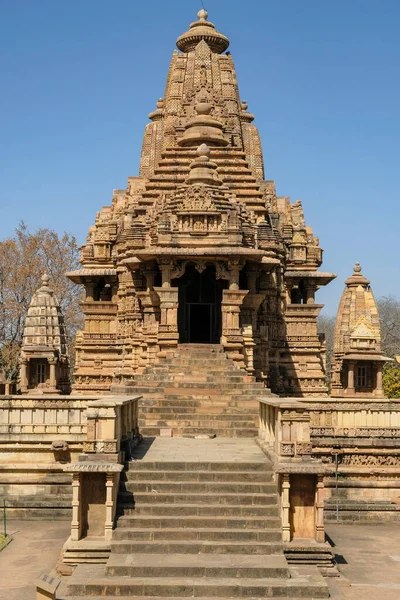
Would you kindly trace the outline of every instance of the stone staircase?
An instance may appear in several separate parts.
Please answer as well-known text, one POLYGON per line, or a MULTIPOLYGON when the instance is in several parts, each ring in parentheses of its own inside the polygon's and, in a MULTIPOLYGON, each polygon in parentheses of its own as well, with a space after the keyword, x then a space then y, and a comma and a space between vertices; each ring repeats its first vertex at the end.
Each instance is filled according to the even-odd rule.
POLYGON ((70 578, 64 598, 71 600, 94 597, 103 599, 153 598, 151 599, 196 597, 205 599, 220 598, 288 598, 295 600, 302 598, 317 599, 329 597, 326 584, 316 568, 298 569, 288 567, 283 551, 276 488, 273 478, 272 466, 253 440, 220 440, 214 452, 209 445, 218 440, 159 439, 154 441, 155 451, 151 448, 144 459, 129 463, 121 487, 118 525, 112 539, 110 556, 106 565, 79 565, 70 578), (192 446, 180 446, 179 441, 196 443, 197 457, 191 456, 192 446))
POLYGON ((160 435, 161 429, 171 429, 174 436, 214 435, 224 437, 255 437, 258 432, 258 420, 259 410, 257 396, 270 393, 263 383, 258 382, 243 369, 239 368, 224 352, 221 345, 182 344, 167 358, 161 359, 157 364, 147 368, 142 374, 135 376, 135 387, 130 390, 143 396, 140 407, 139 428, 144 437, 160 435))

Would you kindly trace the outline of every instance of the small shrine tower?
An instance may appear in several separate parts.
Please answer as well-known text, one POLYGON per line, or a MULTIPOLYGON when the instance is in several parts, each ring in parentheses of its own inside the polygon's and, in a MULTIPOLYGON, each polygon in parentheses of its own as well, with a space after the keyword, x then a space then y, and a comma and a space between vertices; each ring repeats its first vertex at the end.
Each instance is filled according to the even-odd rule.
POLYGON ((25 322, 20 361, 20 387, 22 393, 43 393, 56 394, 61 393, 66 394, 70 392, 69 365, 64 321, 60 306, 49 283, 49 276, 45 273, 42 277, 42 285, 32 297, 25 322))
POLYGON ((380 322, 377 305, 370 286, 370 281, 362 275, 360 263, 356 263, 353 274, 345 281, 346 287, 343 292, 337 313, 334 336, 334 344, 332 366, 332 397, 384 397, 382 381, 382 373, 383 365, 388 359, 382 355, 381 346, 380 322))

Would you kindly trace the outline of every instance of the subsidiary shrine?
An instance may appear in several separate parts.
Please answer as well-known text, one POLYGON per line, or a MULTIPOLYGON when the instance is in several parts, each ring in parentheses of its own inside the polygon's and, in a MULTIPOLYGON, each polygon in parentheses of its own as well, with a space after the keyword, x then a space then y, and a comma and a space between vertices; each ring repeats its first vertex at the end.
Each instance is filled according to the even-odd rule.
POLYGON ((260 137, 247 103, 240 95, 228 38, 217 30, 203 9, 187 31, 178 37, 169 68, 164 95, 156 103, 145 128, 138 176, 128 177, 127 189, 114 191, 111 205, 99 210, 81 252, 81 268, 65 275, 83 288, 84 329, 77 333, 75 363, 68 355, 64 320, 49 277, 45 273, 27 313, 20 357, 19 394, 0 396, 0 484, 11 518, 66 519, 72 523, 54 578, 43 574, 37 583, 37 599, 74 600, 89 598, 237 598, 321 599, 330 597, 325 577, 339 575, 333 551, 325 535, 325 523, 400 521, 400 400, 385 398, 382 381, 383 365, 391 359, 382 355, 379 314, 371 287, 358 262, 346 282, 336 320, 331 373, 327 375, 325 341, 317 331, 319 287, 329 284, 336 275, 322 271, 322 249, 304 215, 301 202, 277 196, 274 182, 266 179, 260 137))

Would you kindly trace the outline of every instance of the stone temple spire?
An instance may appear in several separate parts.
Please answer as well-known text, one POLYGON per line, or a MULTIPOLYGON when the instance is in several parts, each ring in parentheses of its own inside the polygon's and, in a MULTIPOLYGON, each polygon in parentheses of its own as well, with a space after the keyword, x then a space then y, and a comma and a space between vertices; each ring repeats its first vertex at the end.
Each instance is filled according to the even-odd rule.
POLYGON ((382 356, 381 343, 380 323, 377 305, 369 281, 362 273, 360 264, 356 262, 352 274, 345 282, 346 286, 343 292, 339 306, 335 326, 332 368, 332 396, 339 397, 356 395, 379 397, 383 397, 382 380, 382 368, 386 358, 382 356))
POLYGON ((177 40, 176 45, 182 52, 187 53, 194 51, 201 40, 204 40, 214 53, 221 54, 229 47, 229 41, 227 37, 216 30, 214 24, 208 21, 208 12, 203 9, 197 13, 198 20, 190 24, 190 30, 182 34, 177 40))
POLYGON ((23 341, 20 359, 20 386, 23 393, 29 392, 38 393, 69 393, 69 365, 64 321, 60 306, 54 294, 54 290, 49 284, 49 276, 45 273, 42 277, 42 284, 32 297, 27 314, 24 327, 23 341))

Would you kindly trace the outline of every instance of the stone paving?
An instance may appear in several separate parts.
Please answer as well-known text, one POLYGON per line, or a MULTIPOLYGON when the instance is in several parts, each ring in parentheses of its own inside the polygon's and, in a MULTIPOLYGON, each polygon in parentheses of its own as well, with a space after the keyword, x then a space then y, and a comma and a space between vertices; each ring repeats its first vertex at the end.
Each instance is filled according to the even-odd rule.
MULTIPOLYGON (((334 550, 338 557, 341 577, 328 579, 332 600, 400 600, 400 524, 395 524, 343 525, 328 524, 327 532, 335 546, 334 550)), ((34 584, 41 571, 50 573, 55 566, 63 544, 69 534, 69 523, 62 521, 57 522, 41 521, 9 521, 9 530, 14 539, 8 547, 0 553, 0 600, 35 600, 34 584)), ((163 440, 159 441, 157 452, 164 448, 163 440)), ((182 440, 183 444, 189 441, 189 445, 197 440, 182 440)))
POLYGON ((238 440, 229 438, 202 439, 184 438, 172 438, 145 438, 144 442, 135 450, 134 456, 145 462, 171 461, 182 462, 265 462, 266 458, 264 454, 257 444, 254 439, 241 439, 239 444, 238 440))
POLYGON ((388 524, 351 525, 331 524, 327 527, 327 533, 335 545, 334 550, 337 555, 341 577, 328 581, 333 600, 400 600, 400 524, 396 523, 388 524))
POLYGON ((50 573, 55 567, 63 544, 69 535, 70 531, 70 523, 65 521, 25 521, 9 520, 7 528, 8 532, 13 538, 12 542, 0 553, 0 600, 35 600, 35 583, 41 572, 50 573))

